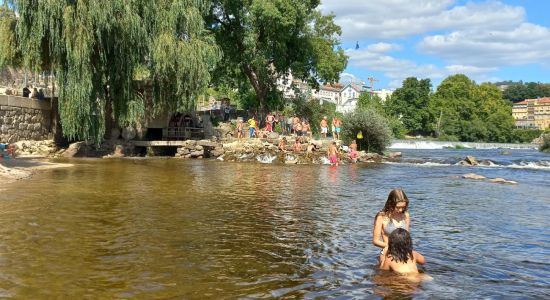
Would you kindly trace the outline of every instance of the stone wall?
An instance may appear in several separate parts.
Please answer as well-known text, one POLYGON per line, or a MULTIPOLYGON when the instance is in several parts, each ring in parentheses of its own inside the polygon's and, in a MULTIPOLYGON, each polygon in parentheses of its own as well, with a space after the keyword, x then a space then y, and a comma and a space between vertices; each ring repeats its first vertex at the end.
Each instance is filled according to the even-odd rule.
POLYGON ((51 139, 51 109, 49 101, 32 99, 15 96, 0 95, 0 143, 13 143, 22 140, 42 140, 51 139))

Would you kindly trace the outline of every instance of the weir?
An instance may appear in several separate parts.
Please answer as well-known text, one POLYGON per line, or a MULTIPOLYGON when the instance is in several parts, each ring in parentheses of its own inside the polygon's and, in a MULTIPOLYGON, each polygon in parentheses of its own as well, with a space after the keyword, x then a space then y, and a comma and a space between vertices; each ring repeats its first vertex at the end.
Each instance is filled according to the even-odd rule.
POLYGON ((454 148, 458 148, 487 149, 538 149, 538 144, 524 144, 502 143, 492 143, 470 142, 462 142, 440 141, 418 140, 393 140, 390 149, 435 149, 454 148))

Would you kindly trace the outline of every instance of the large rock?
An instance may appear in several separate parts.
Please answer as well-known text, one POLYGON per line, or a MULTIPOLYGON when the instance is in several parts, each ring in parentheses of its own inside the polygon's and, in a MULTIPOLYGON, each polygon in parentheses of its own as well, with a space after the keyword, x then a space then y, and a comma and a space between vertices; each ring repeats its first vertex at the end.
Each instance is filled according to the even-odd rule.
POLYGON ((130 126, 128 126, 122 130, 122 134, 121 134, 124 140, 127 141, 135 138, 137 133, 134 127, 130 126))
POLYGON ((485 177, 484 176, 473 173, 469 173, 465 174, 461 177, 466 179, 483 180, 487 178, 485 177))
POLYGON ((470 165, 473 166, 475 166, 479 164, 475 157, 473 156, 466 156, 465 160, 464 158, 464 162, 465 162, 470 165))
POLYGON ((508 180, 501 178, 493 178, 495 179, 490 179, 489 181, 494 183, 509 184, 517 184, 517 182, 509 180, 508 180))
POLYGON ((77 142, 69 145, 69 146, 62 154, 63 157, 70 158, 74 157, 79 155, 79 152, 81 152, 81 149, 85 148, 86 146, 85 142, 77 142))
POLYGON ((388 154, 388 158, 395 158, 400 157, 402 156, 402 152, 391 152, 388 154))

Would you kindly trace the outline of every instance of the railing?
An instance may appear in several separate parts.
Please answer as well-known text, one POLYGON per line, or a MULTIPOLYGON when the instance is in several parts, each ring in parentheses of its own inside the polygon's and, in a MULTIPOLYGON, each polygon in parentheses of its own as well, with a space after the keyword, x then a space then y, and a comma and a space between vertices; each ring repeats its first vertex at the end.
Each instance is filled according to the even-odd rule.
POLYGON ((197 138, 204 138, 204 128, 200 127, 168 127, 163 129, 163 140, 179 140, 197 138))

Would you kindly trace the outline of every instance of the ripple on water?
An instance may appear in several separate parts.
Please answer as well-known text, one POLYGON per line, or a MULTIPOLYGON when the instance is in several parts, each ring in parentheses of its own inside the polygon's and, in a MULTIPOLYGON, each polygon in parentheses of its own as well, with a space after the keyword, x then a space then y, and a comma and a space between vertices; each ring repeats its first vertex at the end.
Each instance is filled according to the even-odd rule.
POLYGON ((510 297, 542 298, 548 294, 550 267, 548 263, 550 245, 546 227, 550 200, 541 182, 546 173, 530 170, 505 170, 490 168, 481 172, 488 177, 503 177, 521 182, 516 186, 505 186, 482 182, 471 182, 456 178, 466 169, 457 167, 425 167, 393 165, 353 165, 334 168, 323 166, 294 166, 171 160, 102 162, 88 161, 71 169, 56 170, 36 176, 30 185, 20 181, 0 196, 0 267, 0 296, 33 299, 57 298, 61 295, 74 298, 355 298, 436 298, 440 299, 510 297), (371 242, 373 217, 384 204, 388 191, 396 187, 404 188, 410 199, 411 231, 416 249, 427 257, 428 263, 422 269, 434 281, 412 283, 376 270, 376 249, 371 242))

